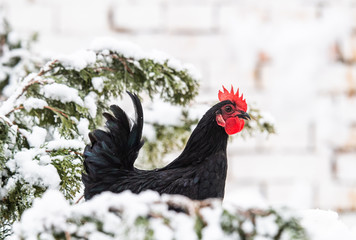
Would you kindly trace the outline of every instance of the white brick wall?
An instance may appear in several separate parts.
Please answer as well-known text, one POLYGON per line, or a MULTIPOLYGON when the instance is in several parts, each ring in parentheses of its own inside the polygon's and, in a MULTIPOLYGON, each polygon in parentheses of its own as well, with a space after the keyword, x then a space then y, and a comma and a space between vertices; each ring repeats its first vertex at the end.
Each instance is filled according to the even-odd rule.
POLYGON ((99 35, 107 34, 109 30, 107 13, 108 13, 110 6, 110 0, 104 0, 85 1, 73 0, 75 1, 67 0, 61 0, 61 4, 56 3, 53 12, 56 12, 58 17, 56 19, 58 25, 57 28, 59 32, 64 35, 84 36, 87 35, 99 35), (100 14, 105 12, 106 14, 100 14))
POLYGON ((356 167, 356 158, 354 153, 348 153, 346 154, 339 154, 337 157, 336 172, 337 178, 341 180, 343 182, 350 184, 352 184, 356 182, 356 171, 355 173, 356 167))
POLYGON ((13 1, 3 1, 5 7, 4 12, 8 19, 11 23, 14 29, 20 32, 28 33, 32 31, 41 31, 47 32, 51 31, 55 28, 52 7, 44 4, 32 4, 31 2, 23 0, 15 0, 13 1))
POLYGON ((110 10, 113 17, 113 21, 114 27, 119 28, 125 29, 129 31, 144 31, 151 32, 158 31, 162 29, 164 23, 163 8, 162 4, 157 3, 153 3, 150 1, 133 1, 131 2, 119 3, 114 3, 112 8, 110 10))
POLYGON ((260 109, 271 113, 276 119, 277 134, 268 138, 258 136, 244 140, 237 138, 229 144, 228 154, 230 158, 227 188, 227 198, 249 199, 246 195, 259 196, 274 204, 285 204, 300 207, 318 207, 350 212, 356 210, 356 105, 356 38, 353 32, 356 25, 356 6, 346 1, 329 1, 324 5, 297 0, 287 2, 270 0, 257 3, 246 1, 220 0, 96 0, 92 1, 82 0, 1 0, 0 5, 14 28, 23 34, 38 30, 40 37, 39 44, 34 48, 42 53, 47 52, 67 53, 89 46, 91 39, 105 35, 136 42, 145 49, 159 49, 183 61, 193 63, 203 74, 200 100, 216 101, 217 90, 223 85, 238 85, 248 100, 257 103, 260 109), (260 57, 267 56, 269 61, 260 57))
POLYGON ((213 5, 200 3, 200 4, 183 3, 183 4, 177 2, 176 4, 167 4, 167 13, 166 11, 167 20, 166 25, 169 31, 180 31, 190 33, 194 33, 194 31, 201 32, 206 32, 208 33, 214 29, 215 24, 213 20, 213 5))
POLYGON ((317 162, 317 158, 310 154, 303 154, 293 153, 289 153, 275 154, 271 153, 249 154, 237 156, 238 154, 230 157, 230 172, 238 183, 239 180, 243 181, 270 182, 288 181, 302 179, 311 181, 314 180, 317 175, 317 166, 315 166, 317 162))

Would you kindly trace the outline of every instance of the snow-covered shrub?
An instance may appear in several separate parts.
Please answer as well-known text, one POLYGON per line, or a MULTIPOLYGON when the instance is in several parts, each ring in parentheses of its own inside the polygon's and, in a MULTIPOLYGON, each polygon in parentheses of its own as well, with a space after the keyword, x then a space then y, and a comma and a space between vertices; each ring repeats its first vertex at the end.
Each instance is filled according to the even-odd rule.
POLYGON ((36 33, 26 38, 20 37, 18 33, 12 30, 10 25, 3 16, 0 8, 0 100, 9 97, 16 89, 18 83, 27 75, 32 72, 38 71, 43 63, 43 59, 32 53, 30 49, 32 42, 36 40, 36 33))
POLYGON ((120 194, 115 194, 108 192, 103 193, 84 203, 74 205, 70 205, 58 191, 47 191, 43 198, 35 201, 33 207, 24 213, 20 222, 15 224, 12 240, 29 239, 116 239, 144 240, 154 239, 161 240, 192 240, 203 239, 207 240, 236 239, 253 240, 251 239, 269 240, 286 239, 290 240, 307 239, 306 234, 299 222, 298 214, 294 212, 270 210, 242 210, 231 204, 227 207, 223 207, 220 200, 193 201, 181 196, 164 195, 160 196, 157 192, 148 191, 137 195, 127 191, 120 194))
MULTIPOLYGON (((15 219, 20 215, 25 208, 29 207, 34 197, 40 196, 48 188, 60 188, 67 199, 72 199, 79 190, 81 183, 80 179, 82 168, 82 152, 86 142, 89 129, 100 127, 102 123, 102 112, 108 109, 109 100, 122 94, 127 90, 140 93, 146 92, 149 97, 159 93, 163 99, 182 106, 197 94, 197 81, 192 78, 185 69, 172 68, 168 59, 151 59, 140 53, 133 51, 125 55, 119 51, 120 45, 100 49, 83 51, 68 57, 63 57, 48 63, 37 73, 30 74, 17 86, 17 90, 0 106, 1 141, 0 158, 2 162, 1 173, 1 217, 15 219)), ((126 52, 130 47, 126 44, 122 47, 126 52)))

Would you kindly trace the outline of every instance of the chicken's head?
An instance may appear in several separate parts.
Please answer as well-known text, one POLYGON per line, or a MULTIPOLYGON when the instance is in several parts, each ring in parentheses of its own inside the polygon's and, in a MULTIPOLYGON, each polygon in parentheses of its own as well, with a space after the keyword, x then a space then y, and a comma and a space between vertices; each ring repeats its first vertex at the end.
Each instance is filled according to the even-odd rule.
POLYGON ((241 131, 243 128, 246 120, 250 119, 250 115, 246 113, 247 109, 247 105, 245 100, 243 98, 243 94, 239 97, 239 88, 235 94, 232 86, 230 92, 226 90, 224 86, 223 87, 224 92, 219 91, 218 97, 221 102, 226 101, 228 102, 220 108, 216 113, 216 120, 217 124, 223 127, 228 135, 231 135, 241 131))

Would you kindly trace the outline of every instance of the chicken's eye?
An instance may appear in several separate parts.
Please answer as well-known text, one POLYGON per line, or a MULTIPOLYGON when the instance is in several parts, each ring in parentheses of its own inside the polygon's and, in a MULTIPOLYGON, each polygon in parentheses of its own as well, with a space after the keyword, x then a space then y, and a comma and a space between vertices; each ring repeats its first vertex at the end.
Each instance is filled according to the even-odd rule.
POLYGON ((226 112, 228 113, 232 111, 232 107, 230 106, 226 106, 225 109, 226 112))

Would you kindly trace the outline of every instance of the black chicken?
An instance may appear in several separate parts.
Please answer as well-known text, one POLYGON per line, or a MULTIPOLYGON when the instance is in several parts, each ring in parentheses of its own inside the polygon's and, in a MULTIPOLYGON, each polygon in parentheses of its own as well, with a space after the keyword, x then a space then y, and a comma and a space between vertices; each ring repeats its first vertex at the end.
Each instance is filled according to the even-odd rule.
POLYGON ((87 145, 84 152, 84 161, 85 173, 81 176, 86 189, 84 195, 87 200, 104 191, 109 191, 118 193, 127 190, 137 193, 149 189, 162 193, 185 195, 192 199, 223 198, 227 171, 227 162, 226 151, 228 136, 243 130, 244 120, 251 119, 246 112, 247 106, 243 96, 239 97, 239 90, 235 94, 232 87, 229 93, 224 87, 224 92, 219 91, 219 98, 220 102, 207 111, 191 135, 183 152, 173 161, 165 167, 152 170, 141 170, 134 167, 134 163, 142 146, 143 111, 139 98, 134 94, 128 92, 133 102, 136 112, 136 121, 131 124, 125 112, 119 107, 113 104, 110 108, 114 115, 107 113, 102 114, 107 119, 106 126, 109 131, 95 130, 89 134, 91 145, 87 145))

